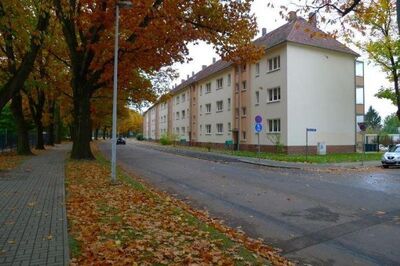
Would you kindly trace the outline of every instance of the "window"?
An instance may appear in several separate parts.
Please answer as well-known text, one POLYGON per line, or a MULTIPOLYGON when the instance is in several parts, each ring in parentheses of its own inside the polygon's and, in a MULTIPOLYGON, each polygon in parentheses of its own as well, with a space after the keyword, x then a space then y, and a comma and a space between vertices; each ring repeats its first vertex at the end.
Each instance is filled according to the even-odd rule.
POLYGON ((227 125, 228 125, 228 132, 232 131, 231 130, 231 123, 229 121, 227 125))
POLYGON ((364 88, 360 87, 356 88, 356 104, 364 104, 364 88))
POLYGON ((181 127, 181 131, 182 135, 185 135, 185 127, 181 127))
POLYGON ((235 114, 237 118, 239 115, 239 108, 235 108, 235 114))
POLYGON ((217 130, 217 134, 222 134, 223 132, 223 124, 222 123, 218 123, 216 124, 217 130))
POLYGON ((272 120, 268 120, 268 127, 269 125, 268 131, 271 133, 279 133, 281 131, 280 120, 281 119, 270 119, 272 120))
POLYGON ((231 100, 229 97, 227 100, 227 103, 228 107, 227 105, 228 112, 230 110, 231 106, 231 100))
POLYGON ((281 97, 280 92, 280 87, 275 88, 269 89, 268 90, 268 102, 273 102, 280 101, 281 97))
POLYGON ((236 93, 237 92, 239 91, 239 83, 236 83, 235 86, 236 93))
POLYGON ((176 112, 176 120, 179 120, 179 112, 176 112))
POLYGON ((176 98, 176 104, 179 104, 180 100, 180 97, 178 95, 176 98))
POLYGON ((246 116, 247 115, 247 111, 246 107, 242 107, 242 116, 246 116))
POLYGON ((259 91, 256 91, 255 93, 255 97, 256 105, 260 104, 259 103, 259 95, 260 95, 259 91))
POLYGON ((200 113, 202 113, 202 105, 200 105, 200 113))
POLYGON ((211 83, 207 83, 206 86, 206 93, 210 93, 211 91, 211 83))
POLYGON ((242 67, 242 72, 245 72, 246 70, 246 64, 243 64, 242 67))
POLYGON ((256 77, 258 77, 260 72, 260 64, 258 63, 256 63, 255 67, 255 71, 256 77))
POLYGON ((177 127, 176 130, 176 134, 179 134, 179 127, 177 127))
POLYGON ((246 90, 247 89, 246 84, 247 86, 246 81, 242 81, 242 90, 246 90))
POLYGON ((202 133, 202 125, 200 125, 199 132, 201 136, 202 133))
POLYGON ((206 104, 206 113, 211 113, 211 104, 209 103, 210 104, 206 104))
POLYGON ((231 86, 231 74, 228 74, 227 82, 227 86, 231 86))
POLYGON ((356 118, 357 125, 359 123, 363 123, 364 121, 364 115, 357 115, 356 118))
POLYGON ((217 101, 216 104, 217 108, 217 112, 221 112, 223 109, 223 101, 217 101))
POLYGON ((246 132, 247 131, 242 131, 242 140, 246 140, 247 135, 246 132))
POLYGON ((185 119, 185 111, 183 109, 181 118, 184 119, 185 119))
POLYGON ((183 93, 181 97, 183 103, 184 101, 185 103, 186 97, 185 93, 184 95, 183 93))
POLYGON ((363 77, 364 75, 364 63, 360 61, 356 61, 356 76, 363 77))
POLYGON ((203 92, 202 84, 200 87, 200 97, 202 94, 202 90, 203 92))
POLYGON ((211 124, 206 124, 208 125, 205 125, 206 130, 206 134, 211 134, 211 124))
POLYGON ((278 56, 273 58, 272 58, 268 60, 268 68, 269 72, 277 70, 281 69, 280 68, 280 56, 278 56))
POLYGON ((217 89, 222 89, 223 85, 223 78, 219 78, 221 79, 217 79, 217 89))

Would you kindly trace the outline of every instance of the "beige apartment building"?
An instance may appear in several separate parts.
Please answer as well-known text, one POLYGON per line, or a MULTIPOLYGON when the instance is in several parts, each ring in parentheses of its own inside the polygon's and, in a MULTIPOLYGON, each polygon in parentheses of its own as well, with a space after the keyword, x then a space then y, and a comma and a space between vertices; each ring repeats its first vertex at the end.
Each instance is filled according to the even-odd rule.
POLYGON ((357 122, 364 122, 364 92, 363 63, 356 60, 358 54, 317 28, 315 20, 306 20, 291 12, 289 21, 284 25, 269 33, 264 29, 261 37, 255 40, 255 44, 265 48, 265 54, 257 63, 237 65, 220 60, 206 66, 173 89, 164 100, 160 100, 144 113, 144 137, 151 140, 157 140, 164 134, 168 134, 180 141, 195 145, 212 145, 222 147, 231 142, 238 149, 255 150, 258 146, 258 138, 262 151, 276 151, 278 147, 289 153, 303 153, 306 148, 306 128, 312 128, 317 130, 308 134, 310 150, 315 152, 318 142, 325 145, 327 152, 354 152, 357 144, 363 140, 358 133, 357 122), (261 116, 263 129, 259 134, 255 130, 255 116, 261 116))

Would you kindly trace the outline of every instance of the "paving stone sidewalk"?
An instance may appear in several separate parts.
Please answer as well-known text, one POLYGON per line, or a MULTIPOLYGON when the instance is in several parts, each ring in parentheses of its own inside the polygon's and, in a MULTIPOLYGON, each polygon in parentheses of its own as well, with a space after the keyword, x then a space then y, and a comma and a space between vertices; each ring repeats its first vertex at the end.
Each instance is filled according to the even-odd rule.
POLYGON ((63 144, 49 149, 40 155, 35 156, 21 164, 18 168, 8 172, 0 172, 0 265, 67 265, 69 260, 67 225, 65 203, 65 190, 64 183, 66 154, 70 147, 63 144))

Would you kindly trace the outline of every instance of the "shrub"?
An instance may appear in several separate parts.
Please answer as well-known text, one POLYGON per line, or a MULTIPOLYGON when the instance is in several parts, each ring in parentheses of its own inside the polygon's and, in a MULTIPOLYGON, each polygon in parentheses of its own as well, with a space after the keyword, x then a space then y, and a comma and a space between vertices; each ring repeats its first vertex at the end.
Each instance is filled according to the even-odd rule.
POLYGON ((143 141, 144 139, 143 134, 139 133, 136 135, 136 139, 139 141, 143 141))
POLYGON ((171 137, 166 134, 163 134, 160 139, 160 143, 163 145, 170 145, 172 144, 172 140, 171 137))

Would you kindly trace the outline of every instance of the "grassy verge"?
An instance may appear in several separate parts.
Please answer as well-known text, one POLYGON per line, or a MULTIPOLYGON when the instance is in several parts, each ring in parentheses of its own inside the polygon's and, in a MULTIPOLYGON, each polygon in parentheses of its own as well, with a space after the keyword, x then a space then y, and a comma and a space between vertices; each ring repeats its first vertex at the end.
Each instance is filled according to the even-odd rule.
POLYGON ((130 176, 119 169, 117 178, 122 182, 117 185, 110 185, 109 178, 110 174, 108 161, 96 151, 96 161, 68 161, 66 166, 67 180, 67 210, 70 229, 70 245, 72 252, 72 264, 79 265, 85 264, 138 265, 177 265, 200 264, 233 265, 264 265, 268 264, 285 265, 290 263, 280 257, 270 248, 255 240, 250 239, 241 232, 236 231, 208 217, 206 213, 194 210, 182 202, 143 184, 139 179, 130 176))
MULTIPOLYGON (((336 163, 355 162, 359 162, 363 160, 368 161, 373 161, 381 159, 382 153, 378 152, 369 152, 365 154, 359 153, 328 154, 323 156, 324 155, 309 155, 307 159, 305 155, 299 154, 289 154, 269 153, 261 152, 258 156, 257 152, 247 151, 237 151, 218 149, 210 149, 211 152, 244 157, 259 158, 279 161, 294 162, 300 162, 315 163, 319 164, 324 163, 336 163)), ((204 152, 208 152, 208 149, 203 147, 191 147, 187 146, 175 145, 174 148, 181 149, 185 149, 204 152)))

